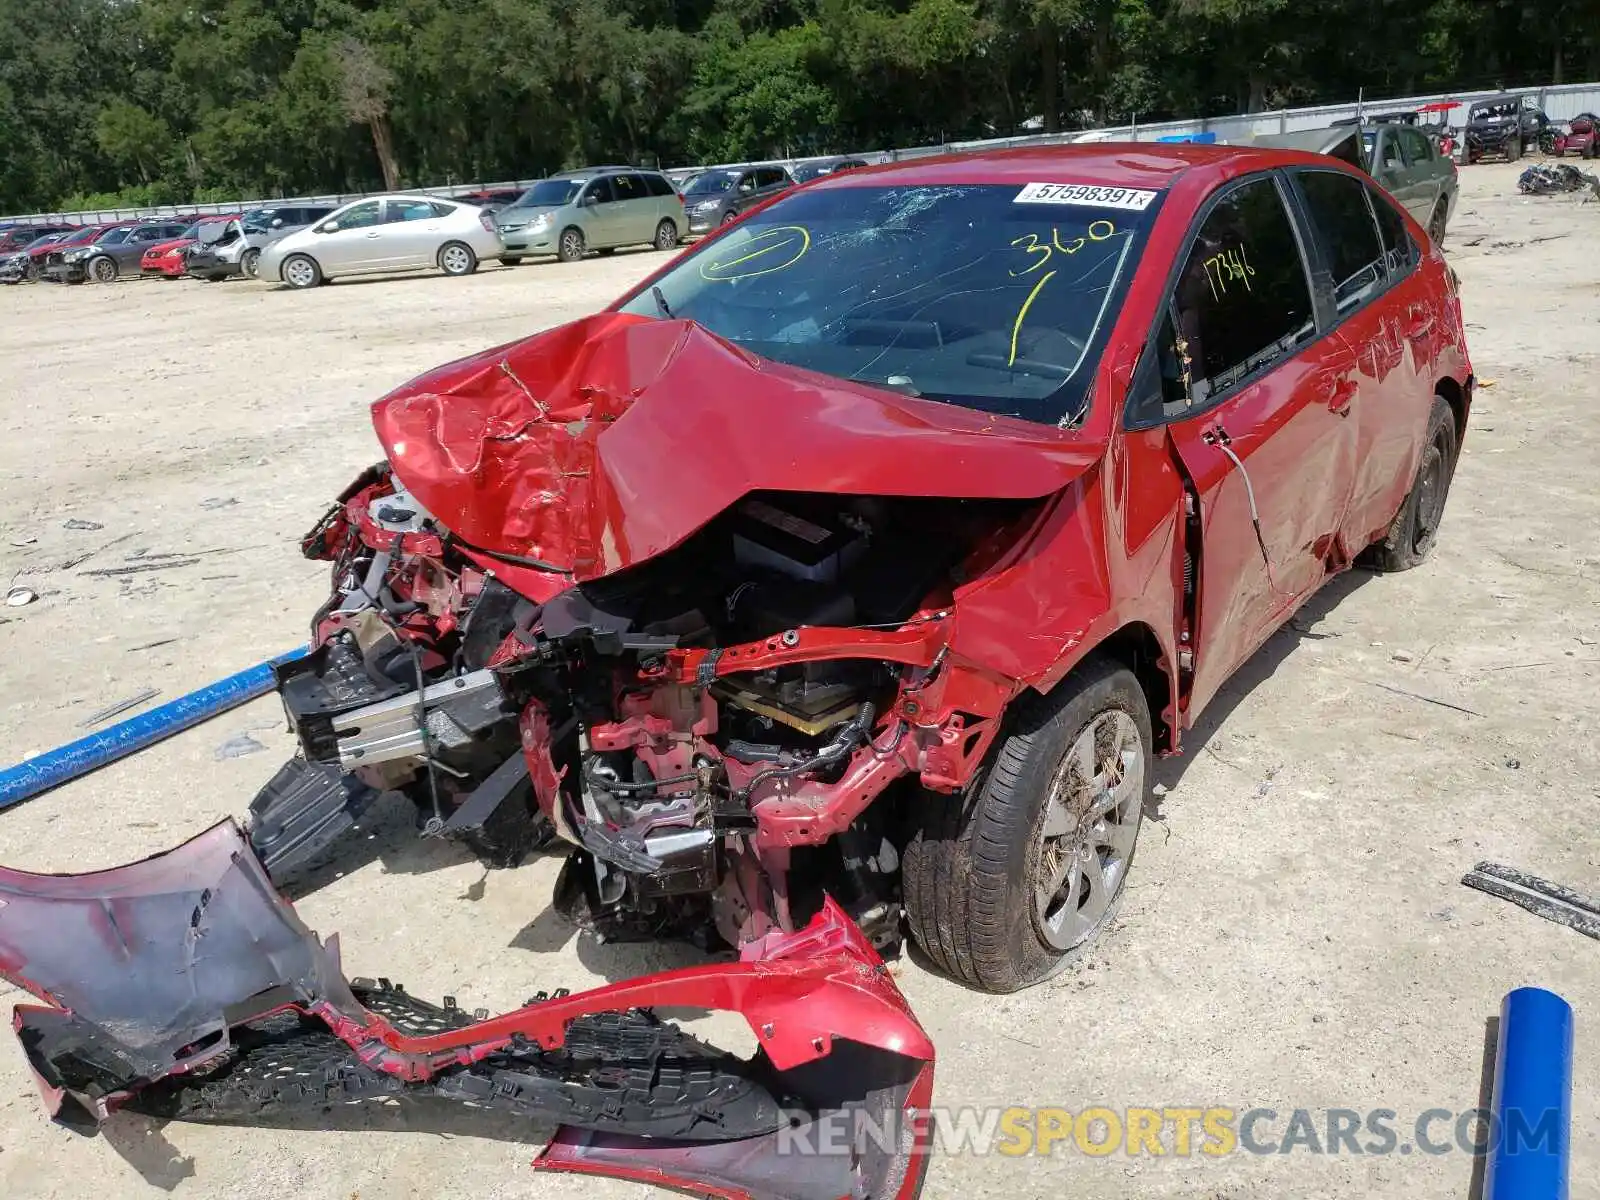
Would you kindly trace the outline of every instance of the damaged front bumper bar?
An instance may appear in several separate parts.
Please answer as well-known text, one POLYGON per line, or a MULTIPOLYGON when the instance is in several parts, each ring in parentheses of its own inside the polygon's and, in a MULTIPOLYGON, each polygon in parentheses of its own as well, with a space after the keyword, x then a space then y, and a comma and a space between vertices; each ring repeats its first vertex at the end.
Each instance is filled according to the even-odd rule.
POLYGON ((537 994, 523 1007, 498 1017, 420 1002, 387 981, 345 980, 335 938, 320 942, 277 891, 231 820, 164 854, 112 870, 82 875, 39 875, 0 868, 0 975, 41 999, 15 1009, 15 1028, 54 1118, 88 1130, 123 1108, 165 1118, 240 1123, 337 1104, 422 1097, 452 1100, 560 1125, 538 1167, 609 1175, 749 1200, 909 1199, 919 1193, 928 1155, 923 1111, 932 1093, 933 1048, 860 930, 830 901, 806 929, 769 943, 759 959, 689 967, 574 994, 537 994), (749 1062, 713 1049, 655 1015, 656 1007, 738 1012, 754 1030, 759 1050, 749 1062))

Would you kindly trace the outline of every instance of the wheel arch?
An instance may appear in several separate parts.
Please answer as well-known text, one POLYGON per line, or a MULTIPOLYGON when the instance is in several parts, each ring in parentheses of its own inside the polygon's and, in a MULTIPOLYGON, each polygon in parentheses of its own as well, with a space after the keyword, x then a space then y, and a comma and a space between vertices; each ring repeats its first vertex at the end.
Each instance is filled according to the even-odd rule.
POLYGON ((1176 695, 1175 660, 1153 627, 1142 620, 1132 620, 1124 624, 1077 656, 1070 667, 1043 692, 1047 694, 1061 688, 1088 658, 1097 657, 1114 661, 1127 668, 1137 679, 1146 698, 1151 717, 1156 753, 1161 754, 1175 753, 1180 745, 1179 707, 1175 700, 1176 695))
POLYGON ((1467 424, 1470 408, 1470 381, 1466 388, 1453 377, 1445 376, 1435 383, 1435 393, 1445 400, 1452 412, 1456 429, 1457 454, 1459 455, 1467 424))

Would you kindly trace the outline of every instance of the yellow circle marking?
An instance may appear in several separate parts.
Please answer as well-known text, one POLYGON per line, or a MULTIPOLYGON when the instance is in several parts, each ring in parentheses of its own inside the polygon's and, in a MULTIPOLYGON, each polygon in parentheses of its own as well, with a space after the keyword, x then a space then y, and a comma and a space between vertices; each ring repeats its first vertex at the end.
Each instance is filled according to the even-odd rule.
POLYGON ((808 252, 812 240, 809 231, 801 225, 785 225, 771 228, 753 236, 736 248, 744 252, 739 257, 725 261, 710 258, 700 263, 699 270, 702 277, 711 282, 732 282, 781 271, 793 265, 808 252))
POLYGON ((1116 234, 1116 226, 1110 221, 1101 219, 1091 223, 1087 231, 1089 238, 1094 241, 1100 241, 1107 240, 1116 234), (1105 231, 1102 235, 1096 233, 1097 227, 1104 227, 1105 231))

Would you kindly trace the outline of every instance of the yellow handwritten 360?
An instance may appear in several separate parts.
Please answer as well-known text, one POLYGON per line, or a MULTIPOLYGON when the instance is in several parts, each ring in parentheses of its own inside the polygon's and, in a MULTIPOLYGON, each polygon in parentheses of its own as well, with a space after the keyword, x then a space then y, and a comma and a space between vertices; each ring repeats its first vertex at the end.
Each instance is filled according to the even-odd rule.
POLYGON ((1021 270, 1010 270, 1010 276, 1017 277, 1027 275, 1043 267, 1058 252, 1069 255, 1077 253, 1088 243, 1108 240, 1118 232, 1111 221, 1101 219, 1091 223, 1083 236, 1070 239, 1064 243, 1057 228, 1051 228, 1049 241, 1045 242, 1038 234, 1029 232, 1013 240, 1010 244, 1014 247, 1019 247, 1027 254, 1034 257, 1034 261, 1021 270))

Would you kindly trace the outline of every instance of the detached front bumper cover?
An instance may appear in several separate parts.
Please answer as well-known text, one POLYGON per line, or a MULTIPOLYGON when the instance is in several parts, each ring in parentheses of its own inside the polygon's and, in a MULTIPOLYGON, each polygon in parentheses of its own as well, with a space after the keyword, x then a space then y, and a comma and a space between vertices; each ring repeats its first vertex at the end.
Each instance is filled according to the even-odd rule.
POLYGON ((320 942, 273 887, 236 825, 228 820, 167 853, 116 869, 82 875, 40 875, 0 868, 0 974, 42 1001, 15 1008, 15 1027, 53 1118, 88 1131, 123 1107, 167 1118, 247 1124, 298 1109, 315 1113, 332 1104, 432 1096, 560 1124, 537 1167, 621 1177, 740 1200, 908 1200, 918 1194, 927 1163, 925 1110, 932 1089, 933 1049, 873 949, 831 901, 806 929, 771 944, 758 960, 705 964, 576 993, 537 994, 522 1008, 494 1018, 416 1000, 388 981, 345 980, 335 938, 320 942), (705 1045, 654 1014, 655 1007, 737 1011, 750 1025, 761 1049, 748 1063, 705 1045))

